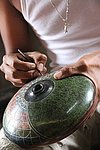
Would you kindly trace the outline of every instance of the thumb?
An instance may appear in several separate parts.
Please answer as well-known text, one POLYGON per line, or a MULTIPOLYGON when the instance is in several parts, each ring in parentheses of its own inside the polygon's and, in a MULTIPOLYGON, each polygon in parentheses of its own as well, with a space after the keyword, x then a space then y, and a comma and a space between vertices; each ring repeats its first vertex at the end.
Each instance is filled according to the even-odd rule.
POLYGON ((47 56, 43 54, 39 53, 39 55, 36 55, 38 56, 34 58, 34 59, 37 65, 38 64, 43 63, 41 64, 45 65, 47 61, 47 56))
POLYGON ((43 54, 42 54, 38 60, 36 61, 38 61, 37 64, 37 68, 42 72, 44 70, 47 60, 47 56, 43 54))
POLYGON ((37 53, 33 53, 35 54, 33 55, 35 63, 37 67, 40 71, 44 71, 43 70, 46 64, 47 60, 47 56, 44 54, 42 54, 38 52, 35 52, 37 53))

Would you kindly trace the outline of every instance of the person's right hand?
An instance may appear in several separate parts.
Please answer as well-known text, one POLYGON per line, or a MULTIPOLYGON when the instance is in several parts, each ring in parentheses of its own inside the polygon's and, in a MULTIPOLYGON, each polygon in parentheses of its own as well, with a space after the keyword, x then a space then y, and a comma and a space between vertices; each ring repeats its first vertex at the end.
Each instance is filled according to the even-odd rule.
POLYGON ((4 55, 3 58, 3 62, 0 67, 1 71, 4 72, 5 76, 5 79, 11 82, 14 86, 21 87, 26 83, 31 80, 41 75, 40 74, 40 73, 44 75, 47 71, 47 68, 45 66, 47 59, 46 55, 40 53, 35 51, 36 52, 27 52, 28 55, 33 58, 35 63, 32 63, 24 61, 24 58, 18 53, 12 53, 8 55, 4 55))

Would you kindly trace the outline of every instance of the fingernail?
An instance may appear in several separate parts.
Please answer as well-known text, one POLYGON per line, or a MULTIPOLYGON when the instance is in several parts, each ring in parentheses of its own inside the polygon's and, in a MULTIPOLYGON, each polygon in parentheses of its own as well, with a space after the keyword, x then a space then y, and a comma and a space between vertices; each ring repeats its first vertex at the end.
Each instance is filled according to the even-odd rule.
POLYGON ((62 71, 57 71, 54 75, 55 80, 56 79, 59 79, 62 75, 62 71))
POLYGON ((44 66, 43 63, 41 63, 38 65, 38 69, 41 71, 43 71, 44 66))
POLYGON ((44 54, 41 55, 45 58, 43 59, 47 59, 47 56, 44 54))

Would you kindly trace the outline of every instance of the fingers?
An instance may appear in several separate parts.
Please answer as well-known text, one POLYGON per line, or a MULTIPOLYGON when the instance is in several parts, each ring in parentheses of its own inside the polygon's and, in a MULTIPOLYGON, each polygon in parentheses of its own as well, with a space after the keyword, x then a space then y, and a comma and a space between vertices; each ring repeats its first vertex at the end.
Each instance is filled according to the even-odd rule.
POLYGON ((30 80, 31 80, 39 76, 40 76, 40 72, 37 70, 39 69, 42 73, 43 74, 45 74, 47 71, 47 67, 46 69, 45 64, 47 60, 46 56, 40 53, 36 52, 35 53, 34 57, 33 55, 34 53, 31 52, 29 53, 31 57, 33 57, 33 59, 35 59, 35 63, 25 62, 25 59, 23 62, 23 57, 18 53, 7 55, 6 54, 3 58, 3 62, 1 66, 0 67, 1 71, 5 73, 5 79, 9 81, 15 86, 20 87, 22 86, 30 80), (38 64, 35 64, 36 63, 38 64), (37 68, 38 66, 38 69, 37 68))
POLYGON ((39 52, 28 52, 27 54, 34 59, 34 60, 36 64, 41 63, 45 65, 47 60, 47 56, 43 54, 42 54, 39 52))
POLYGON ((9 80, 13 85, 17 87, 21 87, 25 85, 25 82, 22 81, 17 79, 14 79, 10 81, 11 80, 9 80))
POLYGON ((3 58, 3 63, 13 68, 20 70, 24 70, 25 71, 33 69, 36 67, 35 63, 31 63, 23 61, 19 58, 23 57, 19 55, 21 54, 17 54, 15 55, 5 55, 3 58))
POLYGON ((66 77, 71 76, 72 72, 72 68, 64 67, 58 71, 54 74, 54 78, 57 79, 61 79, 66 77))
POLYGON ((86 74, 87 72, 87 65, 85 61, 83 60, 79 60, 76 64, 68 66, 65 66, 63 67, 54 74, 54 78, 56 79, 60 79, 76 74, 86 74))
POLYGON ((14 85, 18 87, 20 87, 24 85, 26 83, 28 83, 26 82, 37 77, 40 75, 36 70, 25 71, 21 71, 17 70, 16 69, 9 66, 5 64, 3 64, 2 66, 1 64, 1 69, 5 74, 5 79, 9 81, 14 85))
POLYGON ((42 73, 44 73, 46 68, 45 65, 47 61, 47 56, 38 52, 31 52, 33 53, 28 52, 27 54, 34 59, 34 61, 38 70, 42 73))

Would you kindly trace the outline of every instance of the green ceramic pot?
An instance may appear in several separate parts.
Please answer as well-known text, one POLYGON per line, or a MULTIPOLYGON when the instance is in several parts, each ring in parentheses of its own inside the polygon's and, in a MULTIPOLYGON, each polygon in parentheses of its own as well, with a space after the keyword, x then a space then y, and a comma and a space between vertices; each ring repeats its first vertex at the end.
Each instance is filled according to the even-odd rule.
POLYGON ((95 99, 95 86, 93 82, 88 78, 85 76, 81 75, 77 75, 70 77, 65 78, 60 80, 56 80, 53 78, 53 74, 48 74, 50 75, 43 76, 36 79, 30 82, 21 88, 13 97, 9 103, 5 111, 3 119, 3 126, 5 134, 10 140, 21 146, 26 147, 37 146, 49 144, 56 142, 66 137, 72 133, 82 125, 84 121, 86 121, 94 111, 97 104, 97 102, 95 99))

